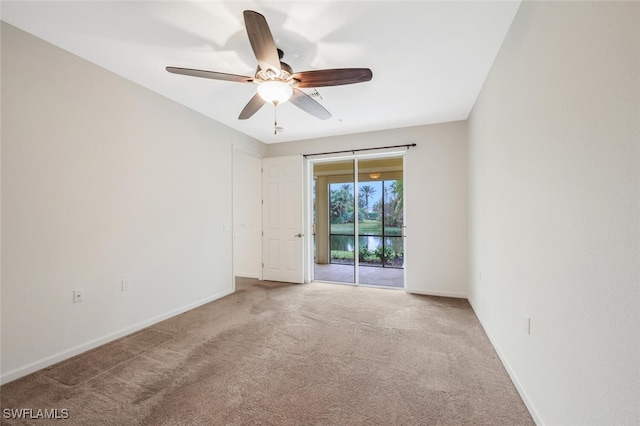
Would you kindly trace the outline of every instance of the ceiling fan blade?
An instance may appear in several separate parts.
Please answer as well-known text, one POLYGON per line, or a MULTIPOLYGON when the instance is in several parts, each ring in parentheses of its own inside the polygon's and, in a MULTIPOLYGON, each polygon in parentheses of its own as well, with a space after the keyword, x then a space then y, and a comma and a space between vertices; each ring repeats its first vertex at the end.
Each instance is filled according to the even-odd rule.
POLYGON ((297 87, 304 88, 335 86, 364 82, 372 80, 372 71, 367 68, 343 68, 341 69, 330 69, 306 71, 293 74, 292 77, 301 82, 297 87))
POLYGON ((243 13, 247 34, 254 53, 261 69, 265 70, 270 68, 280 72, 281 69, 279 55, 272 34, 264 16, 254 11, 246 10, 243 13))
POLYGON ((248 83, 253 82, 253 78, 251 77, 232 74, 223 73, 211 71, 191 69, 172 67, 166 67, 166 70, 171 73, 184 75, 219 80, 231 81, 236 82, 243 82, 248 83))
POLYGON ((324 107, 311 97, 304 92, 298 89, 294 89, 294 92, 292 96, 289 101, 304 111, 320 119, 324 120, 329 119, 331 115, 324 107))
POLYGON ((256 93, 246 105, 241 112, 238 119, 243 120, 247 119, 254 115, 266 102, 256 93))

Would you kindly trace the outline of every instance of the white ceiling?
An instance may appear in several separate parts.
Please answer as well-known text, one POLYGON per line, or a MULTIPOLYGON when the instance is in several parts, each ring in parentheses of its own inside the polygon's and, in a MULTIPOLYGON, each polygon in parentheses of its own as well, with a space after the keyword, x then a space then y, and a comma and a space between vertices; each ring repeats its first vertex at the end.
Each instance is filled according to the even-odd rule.
POLYGON ((460 120, 467 118, 521 1, 324 1, 88 1, 2 2, 0 12, 2 20, 259 140, 270 143, 460 120), (165 72, 166 65, 253 76, 257 64, 245 32, 242 12, 246 9, 258 11, 266 17, 277 45, 286 53, 283 59, 297 71, 331 68, 366 67, 373 70, 373 79, 369 82, 346 86, 317 88, 322 97, 319 102, 334 115, 328 120, 318 120, 288 102, 278 107, 278 123, 285 131, 274 136, 274 108, 267 104, 249 120, 238 120, 237 116, 256 91, 255 85, 182 76, 165 72))

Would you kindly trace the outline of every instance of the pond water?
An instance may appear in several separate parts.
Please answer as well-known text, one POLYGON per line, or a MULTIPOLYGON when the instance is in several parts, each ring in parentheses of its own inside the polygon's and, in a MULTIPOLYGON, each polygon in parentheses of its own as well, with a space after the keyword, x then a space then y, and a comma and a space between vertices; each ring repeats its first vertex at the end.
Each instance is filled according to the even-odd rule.
MULTIPOLYGON (((330 236, 330 250, 349 251, 354 252, 354 236, 335 235, 330 236)), ((362 247, 366 247, 371 251, 378 249, 382 244, 383 237, 373 236, 359 236, 359 245, 362 247)), ((395 253, 402 254, 403 252, 403 241, 402 237, 386 237, 385 245, 392 247, 395 253)))

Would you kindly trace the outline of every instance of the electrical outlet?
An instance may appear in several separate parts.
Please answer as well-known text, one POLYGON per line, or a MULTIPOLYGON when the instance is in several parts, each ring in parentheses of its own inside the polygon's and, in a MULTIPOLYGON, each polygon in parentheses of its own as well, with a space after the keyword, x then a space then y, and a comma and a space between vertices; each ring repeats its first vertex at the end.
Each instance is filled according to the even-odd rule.
POLYGON ((84 301, 84 291, 81 289, 77 289, 73 291, 73 302, 75 303, 79 303, 84 301))
POLYGON ((121 282, 122 287, 122 291, 128 291, 129 289, 129 280, 127 279, 123 279, 121 282))

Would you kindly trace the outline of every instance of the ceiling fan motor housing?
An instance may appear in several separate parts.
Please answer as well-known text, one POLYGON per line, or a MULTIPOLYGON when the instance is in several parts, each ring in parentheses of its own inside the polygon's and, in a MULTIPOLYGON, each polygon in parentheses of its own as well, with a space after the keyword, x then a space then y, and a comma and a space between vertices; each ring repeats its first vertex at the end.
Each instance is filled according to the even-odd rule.
POLYGON ((293 74, 293 70, 290 65, 280 61, 281 70, 280 71, 272 69, 273 68, 262 69, 258 66, 255 74, 254 83, 259 84, 268 81, 279 81, 284 82, 293 86, 297 85, 299 82, 291 77, 293 74))

